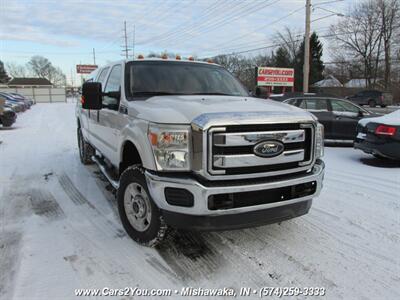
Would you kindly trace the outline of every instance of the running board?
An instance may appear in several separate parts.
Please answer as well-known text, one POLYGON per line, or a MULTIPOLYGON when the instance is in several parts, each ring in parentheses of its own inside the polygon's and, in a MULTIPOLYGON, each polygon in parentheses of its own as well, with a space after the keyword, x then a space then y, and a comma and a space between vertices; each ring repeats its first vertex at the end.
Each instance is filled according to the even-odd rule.
POLYGON ((114 189, 118 189, 119 187, 119 181, 115 180, 112 175, 108 172, 106 167, 104 163, 96 156, 92 156, 91 159, 97 164, 100 169, 100 170, 110 183, 113 187, 114 189))

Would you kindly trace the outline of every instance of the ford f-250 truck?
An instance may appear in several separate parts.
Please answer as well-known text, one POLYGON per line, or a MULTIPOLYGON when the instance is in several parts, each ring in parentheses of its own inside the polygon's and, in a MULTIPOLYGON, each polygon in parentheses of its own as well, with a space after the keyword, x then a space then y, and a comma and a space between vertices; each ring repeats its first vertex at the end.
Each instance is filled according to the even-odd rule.
POLYGON ((85 164, 95 162, 116 190, 119 214, 123 225, 130 237, 139 243, 152 247, 160 242, 166 234, 168 227, 190 230, 227 230, 278 222, 305 214, 309 211, 313 198, 319 194, 324 174, 323 151, 323 128, 311 114, 296 107, 268 100, 252 98, 238 80, 224 68, 213 63, 178 60, 151 59, 139 59, 113 63, 96 70, 83 85, 81 102, 77 106, 77 131, 80 159, 85 164))

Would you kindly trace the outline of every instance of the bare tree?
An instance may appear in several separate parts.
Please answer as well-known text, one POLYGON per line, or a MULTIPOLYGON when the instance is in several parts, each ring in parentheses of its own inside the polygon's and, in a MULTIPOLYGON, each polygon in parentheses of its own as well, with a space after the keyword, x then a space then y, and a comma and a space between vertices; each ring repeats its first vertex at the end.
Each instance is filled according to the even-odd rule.
POLYGON ((54 67, 50 61, 46 58, 41 56, 33 56, 27 64, 32 73, 37 77, 41 78, 45 78, 57 86, 62 86, 66 84, 66 76, 59 67, 54 67))
POLYGON ((303 34, 302 33, 289 28, 290 27, 284 27, 284 29, 276 34, 276 38, 275 39, 277 43, 278 43, 289 53, 292 63, 294 63, 296 56, 298 52, 303 38, 303 34))
POLYGON ((13 77, 25 77, 29 76, 29 72, 26 66, 18 64, 14 62, 9 62, 7 63, 6 64, 6 68, 9 74, 13 77))
POLYGON ((385 65, 384 78, 385 85, 386 89, 389 85, 391 80, 391 54, 392 38, 394 35, 394 31, 397 30, 400 25, 399 4, 399 0, 378 0, 377 5, 377 10, 380 16, 381 20, 381 37, 383 41, 384 53, 384 63, 385 65))
POLYGON ((331 26, 331 33, 333 37, 333 43, 336 44, 336 49, 343 49, 346 53, 346 57, 352 60, 358 60, 362 61, 363 71, 367 86, 371 86, 372 80, 376 81, 377 71, 377 62, 379 61, 381 36, 380 19, 379 15, 376 10, 375 1, 370 0, 356 4, 348 17, 342 20, 335 25, 331 26))

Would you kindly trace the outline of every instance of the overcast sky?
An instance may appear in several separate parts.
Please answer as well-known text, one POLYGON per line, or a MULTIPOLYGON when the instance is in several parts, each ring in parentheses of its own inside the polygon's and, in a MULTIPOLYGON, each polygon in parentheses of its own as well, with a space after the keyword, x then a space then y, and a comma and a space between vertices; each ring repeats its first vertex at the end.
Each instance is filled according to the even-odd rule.
MULTIPOLYGON (((70 0, 57 1, 43 0, 17 1, 0 0, 0 59, 4 62, 26 63, 32 55, 41 55, 47 57, 56 66, 60 66, 70 80, 71 74, 76 80, 75 65, 81 63, 93 63, 92 47, 96 49, 96 63, 100 65, 104 63, 122 58, 123 32, 123 22, 127 21, 128 45, 132 49, 133 39, 133 29, 135 25, 135 54, 145 54, 167 50, 184 56, 193 55, 204 57, 222 53, 240 52, 273 44, 275 34, 285 26, 302 31, 304 27, 305 11, 305 0, 136 0, 127 1, 117 0, 88 0, 84 1, 70 0)), ((320 18, 332 14, 322 8, 347 15, 349 8, 358 0, 347 0, 335 2, 331 0, 313 0, 314 9, 312 19, 320 18)), ((327 34, 329 25, 340 20, 336 15, 312 22, 312 29, 321 35, 327 34)), ((329 52, 326 45, 324 59, 329 60, 329 52)), ((258 52, 247 52, 246 55, 254 55, 258 52)))

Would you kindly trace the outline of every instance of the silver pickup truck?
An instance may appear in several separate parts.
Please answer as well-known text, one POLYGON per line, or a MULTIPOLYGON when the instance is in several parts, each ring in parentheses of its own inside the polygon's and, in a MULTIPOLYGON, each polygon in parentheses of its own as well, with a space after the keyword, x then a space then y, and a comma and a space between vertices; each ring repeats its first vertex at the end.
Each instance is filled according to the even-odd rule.
POLYGON ((82 97, 76 108, 78 142, 80 158, 83 164, 95 162, 116 190, 119 213, 123 226, 132 239, 147 246, 153 246, 161 242, 169 227, 191 230, 229 230, 278 222, 305 214, 309 211, 312 201, 320 192, 324 175, 323 150, 323 128, 312 115, 296 107, 268 100, 253 98, 235 77, 221 66, 212 63, 178 60, 156 59, 139 59, 112 63, 96 70, 82 86, 82 97))

